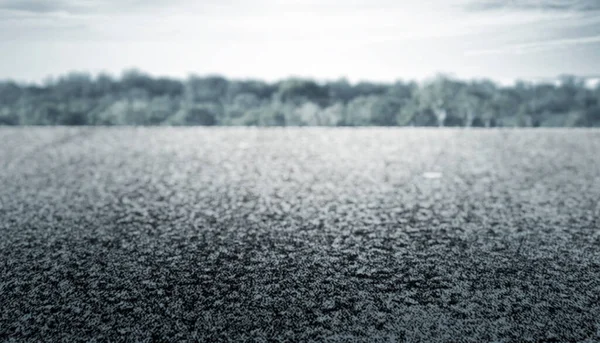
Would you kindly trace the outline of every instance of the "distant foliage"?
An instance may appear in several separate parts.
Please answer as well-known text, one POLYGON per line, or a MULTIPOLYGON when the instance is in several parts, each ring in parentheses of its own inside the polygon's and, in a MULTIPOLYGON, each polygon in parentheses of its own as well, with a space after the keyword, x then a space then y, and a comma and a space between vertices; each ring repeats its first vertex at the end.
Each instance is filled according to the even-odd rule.
POLYGON ((300 126, 392 126, 567 127, 600 127, 600 87, 586 87, 583 80, 570 76, 564 76, 554 83, 532 83, 520 82, 510 87, 502 87, 488 80, 464 81, 441 75, 420 84, 413 82, 398 82, 391 84, 361 82, 353 85, 344 79, 324 83, 294 78, 274 83, 251 80, 230 80, 217 76, 200 77, 192 76, 185 80, 153 77, 136 70, 128 70, 118 79, 105 75, 92 76, 84 73, 73 73, 41 85, 26 85, 8 81, 0 82, 0 125, 177 125, 300 126))

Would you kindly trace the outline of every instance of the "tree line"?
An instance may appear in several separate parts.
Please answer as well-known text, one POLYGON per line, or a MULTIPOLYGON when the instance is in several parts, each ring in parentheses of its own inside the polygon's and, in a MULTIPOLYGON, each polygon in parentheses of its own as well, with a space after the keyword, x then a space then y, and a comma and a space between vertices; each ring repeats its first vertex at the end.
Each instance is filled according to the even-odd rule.
POLYGON ((557 82, 537 83, 519 81, 512 86, 501 86, 489 80, 459 80, 442 74, 422 83, 400 81, 393 83, 362 82, 353 84, 344 79, 322 83, 307 79, 293 78, 271 83, 257 80, 231 80, 218 76, 191 76, 184 80, 162 77, 154 77, 136 70, 128 70, 118 78, 102 74, 95 76, 85 73, 73 73, 48 81, 41 85, 0 81, 0 125, 176 125, 271 126, 432 126, 527 127, 600 127, 600 86, 588 87, 583 79, 572 76, 561 76, 557 82))

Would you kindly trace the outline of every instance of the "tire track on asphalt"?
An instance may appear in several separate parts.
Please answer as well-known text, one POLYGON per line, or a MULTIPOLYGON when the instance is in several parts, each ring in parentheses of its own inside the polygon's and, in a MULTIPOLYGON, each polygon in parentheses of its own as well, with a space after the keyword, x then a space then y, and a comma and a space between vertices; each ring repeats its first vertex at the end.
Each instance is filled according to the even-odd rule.
POLYGON ((8 161, 0 171, 0 181, 4 182, 12 173, 22 163, 32 159, 38 154, 57 149, 63 146, 67 145, 80 138, 84 138, 88 139, 98 131, 87 128, 78 128, 75 133, 70 134, 68 133, 49 142, 36 145, 28 151, 8 161))

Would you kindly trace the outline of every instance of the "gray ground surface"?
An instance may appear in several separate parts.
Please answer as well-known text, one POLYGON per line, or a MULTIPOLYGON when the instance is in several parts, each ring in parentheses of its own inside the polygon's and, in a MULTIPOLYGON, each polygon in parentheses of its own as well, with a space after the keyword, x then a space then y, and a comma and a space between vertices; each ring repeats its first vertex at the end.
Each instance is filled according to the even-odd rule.
POLYGON ((507 342, 600 341, 600 130, 571 130, 303 129, 98 128, 74 129, 0 128, 0 341, 308 341, 507 342))

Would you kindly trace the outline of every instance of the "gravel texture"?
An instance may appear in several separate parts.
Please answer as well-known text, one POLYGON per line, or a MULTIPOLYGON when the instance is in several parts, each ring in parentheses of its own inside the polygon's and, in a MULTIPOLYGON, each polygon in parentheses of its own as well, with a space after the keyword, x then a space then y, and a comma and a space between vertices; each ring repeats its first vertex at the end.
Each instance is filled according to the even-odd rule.
POLYGON ((0 342, 134 342, 217 341, 290 342, 600 342, 600 130, 309 129, 201 128, 129 128, 0 128, 0 342))

